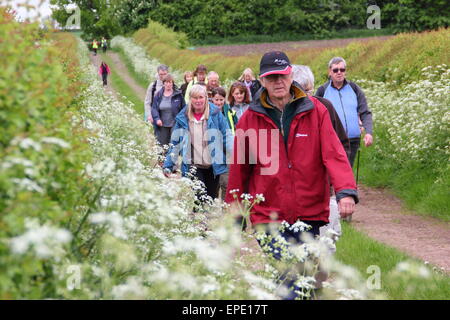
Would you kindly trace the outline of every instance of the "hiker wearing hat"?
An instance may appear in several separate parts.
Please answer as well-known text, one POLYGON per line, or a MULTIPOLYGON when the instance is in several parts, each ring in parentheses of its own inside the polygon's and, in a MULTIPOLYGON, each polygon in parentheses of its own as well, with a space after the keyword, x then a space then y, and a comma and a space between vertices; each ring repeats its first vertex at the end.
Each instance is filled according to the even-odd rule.
MULTIPOLYGON (((264 54, 260 62, 260 80, 263 87, 256 95, 249 108, 240 119, 236 127, 233 158, 230 168, 226 202, 231 204, 241 198, 241 194, 247 193, 256 198, 256 194, 263 194, 265 200, 252 206, 250 220, 257 229, 262 228, 268 233, 268 226, 285 221, 291 225, 299 220, 311 226, 308 232, 315 236, 319 234, 319 228, 329 222, 329 190, 330 180, 335 190, 341 217, 352 215, 358 199, 355 180, 345 152, 332 126, 327 108, 314 97, 309 97, 293 79, 291 63, 285 53, 277 51, 264 54)), ((288 241, 301 242, 301 231, 286 229, 280 235, 288 241)), ((293 299, 298 297, 294 288, 285 299, 293 299)), ((286 285, 292 289, 294 281, 288 281, 286 285)), ((280 254, 273 254, 276 259, 281 259, 280 254)), ((270 244, 275 248, 275 242, 270 244)))

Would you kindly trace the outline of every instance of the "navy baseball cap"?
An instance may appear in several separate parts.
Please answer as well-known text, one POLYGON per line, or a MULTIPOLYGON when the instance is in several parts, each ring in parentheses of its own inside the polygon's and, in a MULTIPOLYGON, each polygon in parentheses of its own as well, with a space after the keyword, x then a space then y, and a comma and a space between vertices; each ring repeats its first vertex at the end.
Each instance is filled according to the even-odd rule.
POLYGON ((261 59, 260 64, 260 72, 259 77, 263 77, 274 74, 281 74, 285 75, 290 73, 292 69, 291 63, 290 63, 289 59, 285 53, 280 51, 274 51, 272 52, 265 53, 261 59))

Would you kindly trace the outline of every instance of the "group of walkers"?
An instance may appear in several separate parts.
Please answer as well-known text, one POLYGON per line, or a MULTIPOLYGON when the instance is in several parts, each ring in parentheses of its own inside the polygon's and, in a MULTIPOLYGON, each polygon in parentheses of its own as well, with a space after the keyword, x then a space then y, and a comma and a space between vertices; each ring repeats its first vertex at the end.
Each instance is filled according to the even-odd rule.
MULTIPOLYGON (((204 183, 207 195, 216 199, 221 188, 221 198, 230 204, 241 199, 241 194, 249 194, 255 198, 257 194, 263 194, 265 199, 252 207, 250 218, 251 224, 263 226, 269 235, 269 224, 285 221, 292 225, 298 221, 306 223, 311 227, 307 232, 315 236, 319 235, 320 229, 335 219, 351 217, 358 199, 357 188, 352 169, 360 142, 360 136, 364 133, 363 141, 366 148, 372 144, 372 116, 361 88, 346 78, 346 61, 340 57, 333 57, 328 64, 329 80, 314 93, 314 76, 309 67, 291 64, 286 54, 277 50, 264 54, 260 62, 259 81, 250 68, 245 69, 240 78, 230 86, 228 92, 221 86, 218 73, 213 71, 208 72, 207 67, 201 64, 192 72, 184 73, 184 82, 178 89, 166 65, 159 65, 157 80, 149 84, 145 101, 145 121, 152 122, 158 143, 167 146, 164 161, 162 165, 164 174, 168 176, 175 171, 178 156, 182 155, 181 174, 186 177, 193 167, 194 175, 204 183), (331 195, 339 210, 335 217, 330 216, 331 195)), ((280 235, 288 242, 301 243, 301 232, 287 229, 280 235)), ((292 290, 283 298, 292 299, 297 298, 295 280, 284 280, 292 290)), ((278 244, 271 242, 274 252, 278 244)))
POLYGON ((94 50, 94 55, 97 55, 97 50, 101 47, 103 51, 103 53, 106 53, 107 47, 108 46, 107 41, 103 36, 100 43, 95 39, 94 38, 91 44, 93 52, 94 50))
MULTIPOLYGON (((100 65, 98 70, 98 74, 102 77, 103 86, 107 86, 107 78, 110 73, 110 69, 106 62, 102 61, 100 65)), ((92 49, 94 52, 94 56, 98 55, 97 54, 97 51, 101 45, 104 54, 106 51, 108 46, 107 41, 103 36, 100 43, 95 39, 94 38, 91 44, 92 49)))

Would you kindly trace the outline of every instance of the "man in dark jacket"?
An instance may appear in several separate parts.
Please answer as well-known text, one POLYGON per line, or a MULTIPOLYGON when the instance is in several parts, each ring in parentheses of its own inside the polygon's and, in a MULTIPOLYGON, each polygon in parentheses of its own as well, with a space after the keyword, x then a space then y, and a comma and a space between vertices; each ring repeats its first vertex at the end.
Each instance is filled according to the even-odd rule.
POLYGON ((360 119, 366 132, 364 139, 364 143, 366 147, 370 146, 373 142, 372 131, 372 116, 371 112, 368 108, 366 98, 361 88, 351 81, 346 80, 346 63, 344 59, 340 57, 335 57, 329 61, 329 68, 328 72, 330 80, 317 90, 316 95, 330 100, 338 114, 341 121, 345 129, 350 142, 350 153, 349 160, 352 167, 358 150, 360 145, 360 134, 361 136, 360 119))
MULTIPOLYGON (((256 194, 263 194, 265 200, 252 206, 250 218, 252 224, 267 226, 272 223, 280 223, 285 221, 291 225, 300 220, 312 226, 309 232, 315 235, 319 235, 319 228, 329 222, 329 183, 330 179, 335 191, 341 217, 353 215, 355 204, 358 200, 355 180, 345 152, 333 128, 326 108, 314 97, 308 97, 300 87, 293 81, 291 65, 287 56, 282 52, 268 52, 262 58, 260 64, 260 79, 263 87, 237 124, 234 145, 234 158, 230 168, 226 202, 231 203, 241 198, 242 193, 247 193, 256 198, 256 194)), ((300 232, 286 229, 281 235, 288 241, 301 242, 300 232)), ((287 298, 296 298, 294 294, 287 298)))

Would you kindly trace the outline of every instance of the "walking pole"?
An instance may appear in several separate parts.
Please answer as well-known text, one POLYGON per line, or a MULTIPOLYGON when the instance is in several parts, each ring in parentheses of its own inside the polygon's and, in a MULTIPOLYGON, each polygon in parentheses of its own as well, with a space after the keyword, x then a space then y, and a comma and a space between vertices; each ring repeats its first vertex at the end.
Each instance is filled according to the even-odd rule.
MULTIPOLYGON (((358 187, 359 173, 360 155, 361 149, 360 143, 357 151, 357 159, 356 176, 356 184, 358 187)), ((351 222, 352 220, 352 215, 349 216, 345 218, 347 219, 345 219, 347 222, 351 222)), ((360 142, 361 144, 361 135, 360 137, 360 142)))
POLYGON ((359 147, 357 153, 357 163, 356 178, 356 185, 358 185, 359 173, 360 156, 361 147, 359 147))

